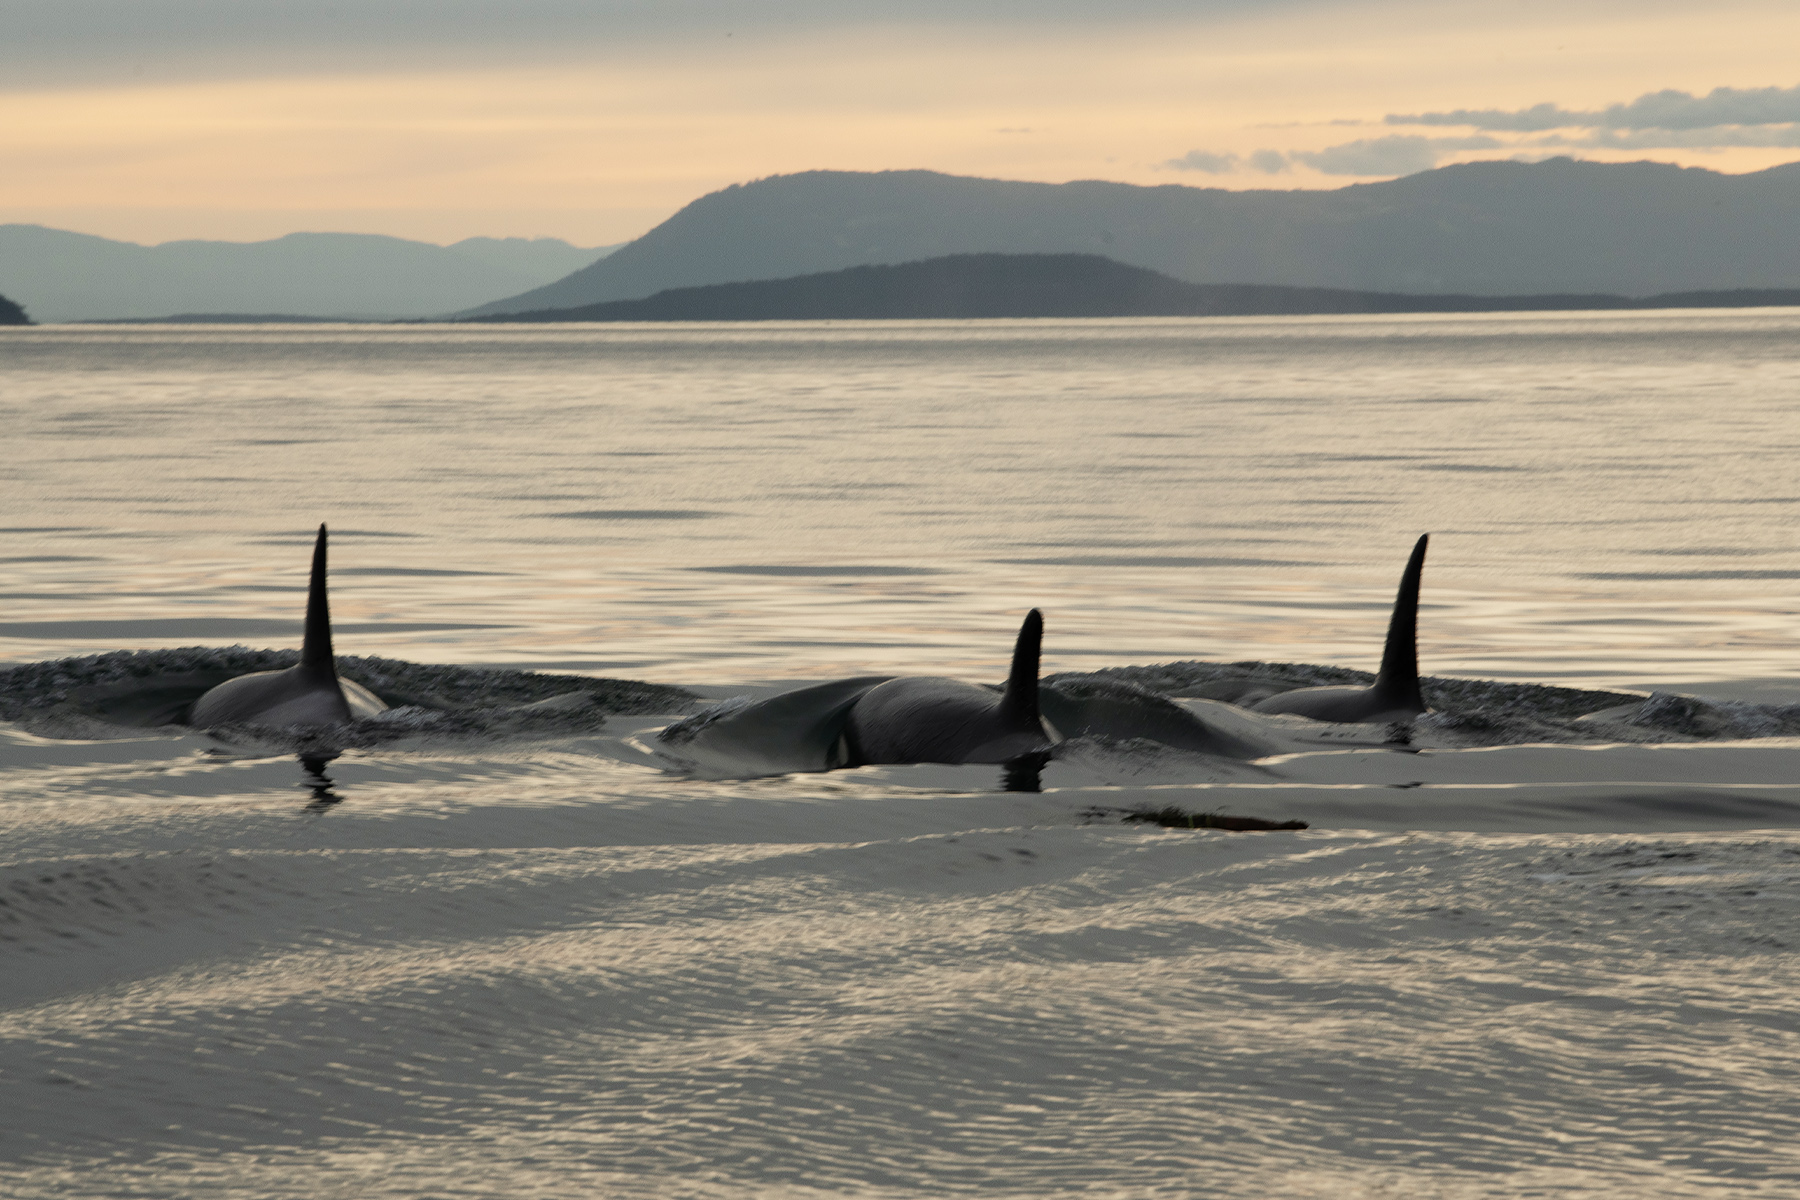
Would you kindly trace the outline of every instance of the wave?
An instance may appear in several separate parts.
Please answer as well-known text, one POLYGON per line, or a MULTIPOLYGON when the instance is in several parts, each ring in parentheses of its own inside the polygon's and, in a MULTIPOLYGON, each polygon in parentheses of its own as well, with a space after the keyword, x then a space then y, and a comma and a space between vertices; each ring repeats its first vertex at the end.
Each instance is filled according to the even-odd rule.
MULTIPOLYGON (((1686 742, 1800 736, 1800 705, 1768 705, 1662 692, 1645 694, 1534 684, 1424 676, 1420 684, 1430 711, 1411 724, 1406 734, 1416 744, 1447 748, 1538 743, 1686 742)), ((1093 678, 1122 680, 1170 697, 1234 702, 1295 688, 1328 685, 1368 685, 1375 677, 1369 672, 1338 667, 1276 662, 1190 662, 1108 668, 1091 673, 1093 678)), ((1058 674, 1044 681, 1053 684, 1090 676, 1058 674)))
MULTIPOLYGON (((390 706, 387 712, 305 735, 250 727, 222 729, 223 735, 304 751, 326 744, 338 749, 374 746, 421 733, 467 737, 556 737, 593 732, 609 717, 684 712, 699 700, 687 689, 637 681, 492 668, 423 664, 377 657, 338 656, 339 675, 371 690, 390 706)), ((188 707, 209 689, 240 674, 293 667, 300 655, 294 650, 258 650, 236 646, 114 652, 26 664, 0 670, 0 717, 40 736, 86 738, 116 736, 119 732, 183 724, 188 707)))

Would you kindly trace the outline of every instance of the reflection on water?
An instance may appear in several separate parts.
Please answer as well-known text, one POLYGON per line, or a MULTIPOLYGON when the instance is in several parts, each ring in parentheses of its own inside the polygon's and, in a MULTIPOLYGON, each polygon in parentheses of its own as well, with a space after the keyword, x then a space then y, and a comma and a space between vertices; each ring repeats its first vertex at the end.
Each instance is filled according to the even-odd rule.
POLYGON ((1002 767, 1002 789, 1006 791, 1034 793, 1042 791, 1042 772, 1052 759, 1048 752, 1023 755, 1008 761, 1002 767))
POLYGON ((306 806, 308 810, 321 812, 329 810, 331 806, 342 802, 343 798, 335 792, 333 779, 325 774, 325 767, 339 756, 335 754, 327 755, 303 755, 297 757, 305 776, 304 785, 311 791, 311 799, 306 806))

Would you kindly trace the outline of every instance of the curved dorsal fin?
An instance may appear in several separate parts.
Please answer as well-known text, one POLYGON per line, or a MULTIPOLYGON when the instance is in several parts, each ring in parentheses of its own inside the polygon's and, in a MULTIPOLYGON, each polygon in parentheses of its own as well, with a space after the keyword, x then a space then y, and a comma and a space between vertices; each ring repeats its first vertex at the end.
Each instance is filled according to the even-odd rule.
POLYGON ((300 665, 303 674, 336 681, 336 676, 327 593, 327 526, 322 523, 319 528, 313 555, 300 665))
POLYGON ((1000 701, 1000 710, 1006 717, 1035 727, 1040 721, 1038 693, 1038 679, 1043 623, 1040 611, 1034 608, 1029 612, 1021 626, 1015 646, 1011 667, 1000 701))
POLYGON ((1425 707, 1420 687, 1417 660, 1416 633, 1418 603, 1423 563, 1430 534, 1424 534, 1418 539, 1403 573, 1392 614, 1380 667, 1373 688, 1376 694, 1394 706, 1409 706, 1423 711, 1425 707))

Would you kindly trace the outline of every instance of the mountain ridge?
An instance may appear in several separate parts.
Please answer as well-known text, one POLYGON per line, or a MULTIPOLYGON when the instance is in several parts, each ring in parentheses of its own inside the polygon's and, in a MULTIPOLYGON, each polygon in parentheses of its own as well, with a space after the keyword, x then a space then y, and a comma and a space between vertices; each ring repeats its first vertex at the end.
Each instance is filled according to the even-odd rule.
POLYGON ((556 239, 471 238, 447 247, 377 234, 299 232, 253 243, 184 239, 149 246, 37 225, 0 224, 0 284, 41 322, 149 318, 176 311, 223 313, 282 313, 320 317, 431 316, 508 291, 554 280, 602 255, 606 248, 578 248, 556 239))
POLYGON ((1739 176, 1652 162, 1609 164, 1562 158, 1535 163, 1485 162, 1454 165, 1393 180, 1328 190, 1230 190, 1175 184, 1147 186, 1094 180, 1055 184, 983 179, 918 170, 875 172, 813 171, 736 184, 700 197, 638 239, 564 279, 456 314, 478 316, 642 298, 671 288, 782 278, 865 265, 889 265, 961 253, 1096 253, 1193 283, 1247 283, 1366 291, 1495 295, 1565 292, 1633 294, 1800 285, 1800 162, 1739 176))

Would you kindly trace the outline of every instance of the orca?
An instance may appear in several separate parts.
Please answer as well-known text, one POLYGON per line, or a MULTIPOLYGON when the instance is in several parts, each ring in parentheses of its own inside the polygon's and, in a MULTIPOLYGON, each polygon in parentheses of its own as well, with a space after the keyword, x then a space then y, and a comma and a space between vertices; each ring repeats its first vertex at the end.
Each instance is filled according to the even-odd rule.
POLYGON ((1174 749, 1249 761, 1283 751, 1279 741, 1261 736, 1249 718, 1231 719, 1231 707, 1207 700, 1190 701, 1200 712, 1127 680, 1094 675, 1062 675, 1044 681, 1039 694, 1044 718, 1063 739, 1087 738, 1111 741, 1150 740, 1174 749))
POLYGON ((759 700, 731 698, 657 732, 658 754, 681 770, 715 778, 739 778, 832 770, 880 764, 966 763, 1041 764, 1059 737, 1039 711, 1038 672, 1042 633, 1042 614, 1033 609, 1021 626, 1007 683, 998 689, 940 677, 862 676, 817 684, 759 700))
POLYGON ((1321 721, 1344 723, 1380 723, 1409 720, 1427 711, 1422 695, 1417 666, 1416 629, 1420 581, 1429 538, 1429 533, 1418 538, 1401 579, 1378 674, 1373 684, 1365 688, 1342 686, 1307 687, 1277 693, 1250 705, 1252 712, 1298 715, 1321 721))
POLYGON ((336 674, 327 596, 327 528, 321 523, 314 548, 300 663, 286 670, 257 672, 232 678, 209 689, 194 702, 186 720, 189 725, 204 729, 224 725, 252 725, 277 728, 320 727, 371 716, 389 707, 371 691, 336 674))
POLYGON ((1256 737, 1247 720, 1223 721, 1192 712, 1165 697, 1128 682, 1087 675, 1066 675, 1038 681, 1043 617, 1034 609, 1021 626, 1007 683, 998 689, 940 677, 862 676, 816 684, 759 700, 740 697, 724 701, 658 731, 656 753, 680 770, 713 778, 743 778, 884 764, 939 763, 1000 763, 1006 766, 1008 790, 1035 790, 1030 781, 1064 740, 1083 737, 1109 741, 1150 740, 1178 749, 1248 761, 1281 751, 1277 741, 1256 737))
POLYGON ((894 677, 877 675, 853 677, 804 687, 757 701, 735 696, 657 731, 658 754, 681 770, 712 778, 745 778, 835 770, 849 765, 844 735, 845 715, 866 692, 894 677))
POLYGON ((963 764, 1001 763, 1048 752, 1056 739, 1046 726, 1039 707, 1038 679, 1043 623, 1040 611, 1032 608, 1020 628, 1007 681, 1001 691, 944 677, 896 677, 880 683, 860 694, 846 712, 843 730, 845 765, 936 763, 963 764))

